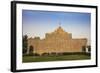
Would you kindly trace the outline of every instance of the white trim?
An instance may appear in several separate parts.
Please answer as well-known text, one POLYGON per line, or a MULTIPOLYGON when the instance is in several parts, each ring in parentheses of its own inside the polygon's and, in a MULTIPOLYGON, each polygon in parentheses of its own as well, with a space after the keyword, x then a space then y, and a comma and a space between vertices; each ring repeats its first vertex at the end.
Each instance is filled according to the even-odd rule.
POLYGON ((96 60, 95 55, 96 51, 95 46, 96 48, 95 44, 96 42, 95 37, 96 39, 95 32, 95 26, 96 28, 95 24, 96 20, 95 22, 95 9, 85 8, 81 8, 77 7, 73 8, 75 7, 67 7, 67 6, 65 7, 53 6, 37 5, 20 4, 17 4, 17 39, 16 37, 17 43, 16 41, 17 45, 16 51, 17 59, 17 70, 24 69, 31 69, 44 68, 59 67, 64 67, 77 66, 90 65, 94 65, 95 63, 95 58, 96 60), (91 37, 91 46, 92 44, 91 48, 92 46, 91 51, 91 60, 82 60, 78 61, 80 60, 76 61, 63 61, 47 62, 41 62, 37 63, 39 62, 27 63, 22 63, 22 9, 33 10, 39 10, 54 11, 58 11, 73 12, 80 12, 91 13, 91 32, 92 30, 91 37))

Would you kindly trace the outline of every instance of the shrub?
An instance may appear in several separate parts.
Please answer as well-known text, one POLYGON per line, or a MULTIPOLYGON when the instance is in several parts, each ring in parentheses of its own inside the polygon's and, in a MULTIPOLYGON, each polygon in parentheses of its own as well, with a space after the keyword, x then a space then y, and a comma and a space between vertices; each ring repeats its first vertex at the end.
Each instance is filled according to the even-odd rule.
POLYGON ((37 53, 33 53, 33 56, 41 56, 37 53))
POLYGON ((58 53, 54 52, 51 52, 50 55, 52 56, 54 56, 58 53))
POLYGON ((82 52, 63 52, 62 55, 86 55, 90 56, 91 54, 90 53, 82 52))
POLYGON ((37 53, 30 53, 28 54, 23 54, 23 56, 41 56, 37 53))
POLYGON ((47 53, 43 53, 42 56, 49 56, 51 54, 47 53))
POLYGON ((57 53, 57 55, 63 55, 63 53, 57 53))

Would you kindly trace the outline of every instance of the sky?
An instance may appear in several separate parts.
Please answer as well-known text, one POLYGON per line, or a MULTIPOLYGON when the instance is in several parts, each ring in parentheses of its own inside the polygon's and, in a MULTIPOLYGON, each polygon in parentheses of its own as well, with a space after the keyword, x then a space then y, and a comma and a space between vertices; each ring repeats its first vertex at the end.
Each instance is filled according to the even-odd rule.
POLYGON ((41 38, 41 39, 44 38, 45 38, 45 33, 53 32, 56 29, 60 26, 67 32, 72 33, 72 37, 75 38, 87 38, 88 40, 88 44, 90 44, 91 38, 90 39, 91 33, 91 14, 89 13, 84 13, 80 12, 82 13, 76 12, 61 12, 47 11, 43 11, 27 10, 23 10, 22 13, 22 19, 23 31, 23 35, 28 35, 28 37, 33 37, 37 36, 41 38))

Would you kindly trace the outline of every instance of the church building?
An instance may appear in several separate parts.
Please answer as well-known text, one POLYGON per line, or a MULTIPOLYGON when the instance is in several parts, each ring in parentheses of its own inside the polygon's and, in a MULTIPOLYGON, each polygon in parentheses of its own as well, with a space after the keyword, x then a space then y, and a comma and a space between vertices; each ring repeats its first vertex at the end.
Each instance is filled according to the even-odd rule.
POLYGON ((28 38, 28 48, 29 50, 32 46, 33 50, 33 53, 39 53, 37 54, 42 55, 44 53, 56 53, 71 52, 82 52, 82 47, 87 45, 87 39, 85 38, 72 38, 72 34, 65 31, 63 29, 60 25, 56 30, 50 33, 46 33, 45 36, 45 38, 44 39, 40 39, 40 37, 28 38))

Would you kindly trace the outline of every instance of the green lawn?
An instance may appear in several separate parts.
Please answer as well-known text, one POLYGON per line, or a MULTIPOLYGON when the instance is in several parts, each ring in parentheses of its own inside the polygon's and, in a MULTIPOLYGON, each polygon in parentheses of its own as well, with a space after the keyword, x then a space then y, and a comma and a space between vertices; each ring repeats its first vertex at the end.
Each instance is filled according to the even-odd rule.
POLYGON ((61 56, 23 56, 23 61, 24 63, 31 62, 43 62, 47 61, 45 62, 50 61, 62 61, 67 60, 65 61, 70 60, 83 60, 90 59, 90 56, 86 55, 61 55, 63 56, 59 55, 61 56))

